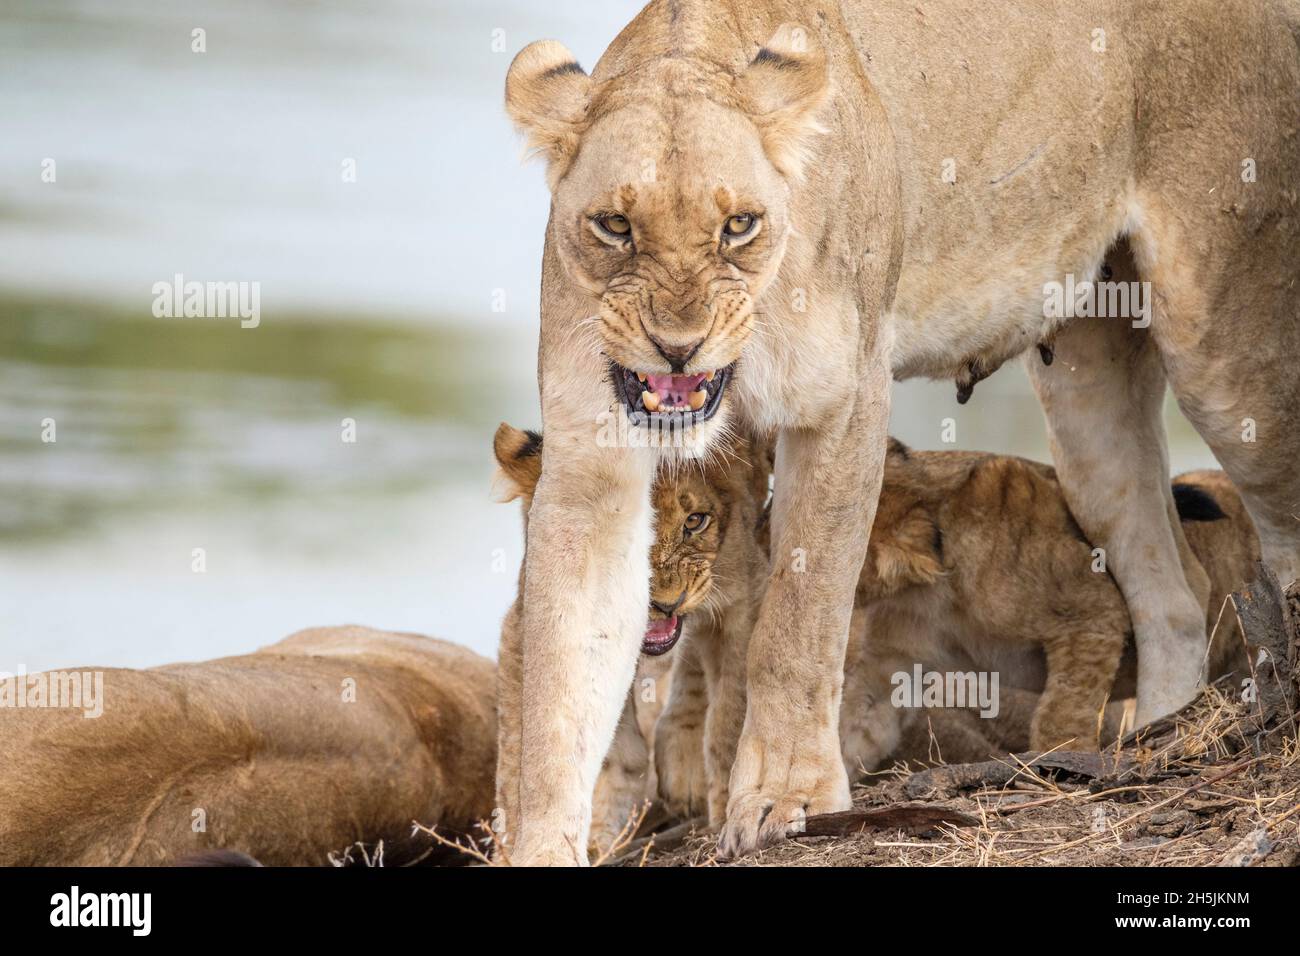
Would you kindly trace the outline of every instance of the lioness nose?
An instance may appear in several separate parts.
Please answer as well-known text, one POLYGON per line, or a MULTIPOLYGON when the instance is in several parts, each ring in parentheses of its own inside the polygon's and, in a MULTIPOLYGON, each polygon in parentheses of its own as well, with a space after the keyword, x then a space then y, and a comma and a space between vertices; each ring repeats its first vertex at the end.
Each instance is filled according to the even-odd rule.
POLYGON ((677 373, 683 372, 685 365, 694 356, 705 340, 703 336, 693 342, 680 345, 665 343, 653 336, 649 336, 659 353, 669 362, 672 372, 677 373))

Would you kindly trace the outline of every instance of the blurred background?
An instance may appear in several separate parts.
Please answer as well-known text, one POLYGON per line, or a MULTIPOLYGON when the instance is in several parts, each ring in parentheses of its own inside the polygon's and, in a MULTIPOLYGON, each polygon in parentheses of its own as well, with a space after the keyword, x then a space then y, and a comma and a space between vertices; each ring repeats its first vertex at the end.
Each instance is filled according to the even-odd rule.
MULTIPOLYGON (((251 651, 304 626, 352 622, 437 635, 494 655, 499 623, 513 595, 522 548, 518 506, 494 502, 490 440, 498 421, 537 427, 535 359, 540 253, 548 202, 540 165, 520 166, 521 145, 501 109, 503 78, 512 55, 533 38, 561 38, 588 68, 641 4, 627 0, 112 0, 4 0, 0 5, 0 599, 0 672, 80 665, 144 666, 251 651), (261 324, 242 329, 238 318, 155 318, 152 285, 180 273, 186 280, 260 283, 261 324), (344 419, 355 421, 355 442, 343 441, 344 419)), ((1008 365, 959 408, 952 383, 904 383, 894 396, 894 434, 916 447, 939 447, 943 418, 955 419, 959 446, 1046 457, 1043 423, 1021 368, 1008 365)), ((1175 469, 1213 464, 1208 452, 1171 406, 1169 416, 1175 469)))

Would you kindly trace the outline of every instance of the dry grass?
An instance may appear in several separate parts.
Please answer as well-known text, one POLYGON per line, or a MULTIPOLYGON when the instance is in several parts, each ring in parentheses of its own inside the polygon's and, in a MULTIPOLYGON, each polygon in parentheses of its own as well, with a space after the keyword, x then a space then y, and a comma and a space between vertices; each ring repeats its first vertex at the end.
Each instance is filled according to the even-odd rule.
MULTIPOLYGON (((1185 755, 1173 756, 1168 748, 1108 780, 1026 767, 1013 782, 963 793, 937 794, 934 803, 975 816, 980 824, 962 828, 947 826, 916 837, 896 832, 865 832, 854 836, 793 841, 730 865, 825 866, 891 865, 904 866, 1198 866, 1223 864, 1238 844, 1261 832, 1265 838, 1254 842, 1268 852, 1255 854, 1249 861, 1281 866, 1300 862, 1300 759, 1294 738, 1264 734, 1258 756, 1249 742, 1226 759, 1193 760, 1185 755)), ((716 864, 712 836, 699 833, 671 852, 646 856, 642 865, 695 866, 716 864)), ((909 775, 905 772, 857 789, 854 804, 861 809, 904 801, 903 787, 909 775)), ((1189 723, 1180 736, 1190 750, 1205 755, 1205 736, 1221 742, 1236 732, 1228 720, 1225 728, 1189 723)))
MULTIPOLYGON (((1291 712, 1264 717, 1255 701, 1243 698, 1239 688, 1211 686, 1183 711, 1119 741, 1089 763, 1067 754, 1006 757, 1000 773, 990 774, 997 781, 967 789, 933 787, 921 799, 977 818, 978 826, 944 826, 920 835, 872 830, 844 837, 796 839, 730 865, 769 866, 1190 866, 1245 865, 1284 866, 1300 864, 1300 761, 1294 688, 1286 688, 1291 712)), ((864 809, 917 800, 918 784, 946 779, 898 767, 873 776, 855 791, 855 808, 864 809)), ((620 863, 658 866, 716 865, 713 836, 698 832, 671 849, 620 863)), ((1294 584, 1288 591, 1293 648, 1300 643, 1300 592, 1294 584)), ((1289 677, 1294 681, 1296 660, 1292 649, 1289 677)))
MULTIPOLYGON (((1213 685, 1179 713, 1122 738, 1098 755, 1065 754, 1009 755, 999 761, 963 766, 964 780, 952 774, 939 755, 929 768, 916 771, 900 765, 871 775, 854 792, 856 810, 924 804, 973 817, 973 826, 938 825, 918 833, 872 830, 837 837, 801 837, 726 866, 1194 866, 1239 865, 1288 866, 1300 864, 1300 745, 1297 741, 1296 647, 1300 645, 1300 591, 1294 583, 1288 591, 1290 640, 1285 693, 1288 712, 1266 714, 1237 687, 1213 685)), ((698 820, 662 826, 647 803, 608 846, 593 854, 596 866, 717 866, 716 840, 698 820)), ((445 835, 416 823, 415 832, 426 834, 438 847, 474 864, 509 865, 509 853, 487 823, 481 823, 482 839, 445 835)))

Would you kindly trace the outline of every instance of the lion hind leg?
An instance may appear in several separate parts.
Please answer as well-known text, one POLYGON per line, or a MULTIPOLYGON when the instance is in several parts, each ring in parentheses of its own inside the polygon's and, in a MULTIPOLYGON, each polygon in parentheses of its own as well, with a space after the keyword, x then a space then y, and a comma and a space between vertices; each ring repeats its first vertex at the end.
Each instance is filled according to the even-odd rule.
MULTIPOLYGON (((1200 683, 1206 642, 1205 619, 1210 580, 1188 546, 1177 518, 1170 486, 1163 409, 1166 382, 1160 356, 1148 329, 1136 326, 1129 315, 1073 319, 1055 338, 1056 359, 1049 368, 1032 355, 1027 367, 1046 416, 1051 447, 1061 485, 1074 518, 1095 548, 1092 571, 1111 574, 1121 589, 1131 614, 1138 653, 1138 719, 1143 723, 1176 710, 1193 697, 1200 683)), ((1126 242, 1121 241, 1107 258, 1111 281, 1118 285, 1137 282, 1137 272, 1126 242)))
MULTIPOLYGON (((1151 329, 1180 408, 1205 441, 1238 490, 1258 531, 1263 557, 1284 584, 1300 578, 1300 368, 1300 230, 1294 208, 1272 225, 1251 222, 1268 216, 1249 206, 1238 215, 1173 214, 1167 205, 1148 199, 1145 227, 1133 238, 1140 265, 1156 290, 1156 307, 1151 329)), ((1261 181, 1254 188, 1263 191, 1269 187, 1261 181)))

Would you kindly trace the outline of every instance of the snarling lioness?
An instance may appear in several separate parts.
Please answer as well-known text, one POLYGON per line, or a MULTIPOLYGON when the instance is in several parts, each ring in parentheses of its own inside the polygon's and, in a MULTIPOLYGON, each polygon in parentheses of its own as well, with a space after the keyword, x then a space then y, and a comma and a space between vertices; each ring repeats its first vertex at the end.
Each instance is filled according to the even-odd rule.
POLYGON ((506 108, 546 163, 552 200, 542 268, 540 379, 546 460, 529 517, 521 717, 527 728, 517 862, 571 864, 583 858, 594 782, 634 674, 648 600, 651 478, 660 458, 709 445, 735 421, 779 432, 771 538, 773 566, 749 650, 747 714, 730 785, 724 855, 780 840, 810 813, 847 808, 850 795, 837 737, 842 669, 854 590, 881 480, 892 379, 919 375, 956 381, 962 391, 1027 349, 1069 507, 1092 542, 1103 549, 1132 614, 1138 655, 1138 720, 1154 718, 1188 701, 1199 682, 1209 584, 1175 521, 1161 414, 1166 381, 1240 492, 1259 532, 1264 556, 1284 582, 1300 575, 1300 433, 1290 419, 1300 404, 1297 181, 1300 176, 1300 10, 1294 0, 1022 0, 992 8, 974 0, 655 0, 618 36, 589 76, 559 42, 535 42, 517 55, 506 78, 506 108), (1112 283, 1151 283, 1141 314, 1094 317, 1095 307, 1056 309, 1055 287, 1086 289, 1102 274, 1112 283))
MULTIPOLYGON (((642 661, 596 783, 591 847, 605 850, 639 804, 653 795, 652 780, 669 808, 683 816, 706 812, 715 828, 723 824, 729 777, 744 717, 746 651, 766 562, 757 528, 768 493, 769 454, 763 441, 733 437, 703 462, 685 462, 662 470, 654 487, 655 536, 650 551, 649 606, 641 645, 642 661), (666 703, 660 698, 666 684, 670 688, 666 703)), ((502 842, 511 845, 520 800, 519 755, 530 746, 529 728, 520 724, 522 648, 519 629, 526 576, 522 568, 519 597, 503 623, 498 675, 499 729, 497 797, 504 819, 502 842)), ((523 501, 526 537, 529 532, 529 509, 541 474, 542 436, 501 424, 493 441, 506 498, 523 501)))

